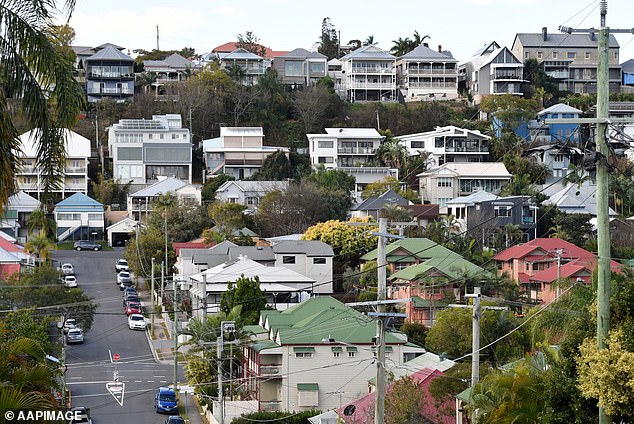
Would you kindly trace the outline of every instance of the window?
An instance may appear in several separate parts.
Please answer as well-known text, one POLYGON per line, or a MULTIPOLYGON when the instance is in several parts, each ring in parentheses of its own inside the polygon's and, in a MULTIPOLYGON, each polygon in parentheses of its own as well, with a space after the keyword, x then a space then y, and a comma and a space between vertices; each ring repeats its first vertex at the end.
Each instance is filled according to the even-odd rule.
POLYGON ((576 57, 576 53, 574 52, 567 52, 567 58, 570 59, 575 59, 576 57))
POLYGON ((585 59, 587 60, 591 58, 591 53, 589 52, 585 52, 585 59))
POLYGON ((557 59, 558 57, 558 53, 557 51, 553 51, 552 53, 552 57, 553 59, 557 59))
POLYGON ((312 358, 314 352, 314 348, 309 346, 301 346, 299 347, 295 347, 293 348, 295 355, 296 358, 312 358))
POLYGON ((315 257, 317 258, 313 258, 313 264, 326 264, 326 258, 322 257, 315 257))
POLYGON ((117 147, 117 160, 134 160, 138 161, 142 160, 142 154, 143 152, 141 147, 117 147))
POLYGON ((450 177, 438 177, 437 180, 437 186, 440 187, 452 187, 452 180, 454 180, 450 177))
POLYGON ((352 358, 356 357, 357 349, 356 347, 352 346, 347 346, 346 349, 349 358, 352 358))
POLYGON ((309 66, 310 72, 311 73, 318 73, 322 74, 325 73, 325 68, 324 63, 315 62, 311 62, 309 66))
POLYGON ((312 352, 295 352, 295 357, 298 358, 312 358, 312 352))
POLYGON ((298 405, 302 407, 315 407, 319 405, 319 390, 318 383, 297 383, 298 397, 298 405))
POLYGON ((318 148, 333 148, 333 141, 331 140, 325 140, 321 141, 318 141, 318 148))
POLYGON ((347 354, 348 352, 348 357, 351 358, 357 357, 356 356, 356 352, 352 351, 348 351, 347 354))
POLYGON ((442 137, 435 137, 435 146, 436 148, 440 148, 444 147, 444 141, 442 137))
POLYGON ((451 200, 451 198, 438 198, 438 203, 439 207, 445 207, 447 206, 447 202, 451 200))
POLYGON ((256 197, 246 197, 246 204, 249 205, 258 205, 258 198, 256 197))
POLYGON ((529 59, 530 58, 530 54, 527 50, 527 52, 525 52, 525 59, 529 59))
POLYGON ((541 52, 537 52, 537 57, 538 59, 542 59, 543 57, 543 53, 541 52))
POLYGON ((283 256, 282 259, 282 263, 285 264, 294 264, 296 263, 295 256, 283 256))
POLYGON ((411 148, 425 148, 425 142, 423 141, 412 141, 411 144, 411 148))
POLYGON ((97 213, 89 213, 88 216, 88 220, 93 221, 103 220, 103 214, 97 213))
POLYGON ((497 217, 511 217, 512 215, 512 206, 495 206, 494 209, 494 216, 497 217))
POLYGON ((318 157, 318 163, 334 163, 334 158, 332 157, 318 157))
POLYGON ((341 356, 342 348, 338 346, 334 346, 330 349, 332 349, 333 356, 334 358, 338 358, 341 356))
POLYGON ((286 61, 285 64, 285 75, 288 76, 303 76, 303 63, 300 61, 286 61))

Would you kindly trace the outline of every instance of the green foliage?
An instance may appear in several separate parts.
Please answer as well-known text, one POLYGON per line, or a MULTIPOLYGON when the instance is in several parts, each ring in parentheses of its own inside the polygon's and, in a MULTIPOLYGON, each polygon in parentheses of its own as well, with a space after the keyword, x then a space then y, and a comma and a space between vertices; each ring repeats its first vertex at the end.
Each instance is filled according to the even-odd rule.
POLYGON ((146 223, 150 227, 165 235, 165 223, 167 223, 167 230, 168 248, 174 242, 185 242, 200 237, 204 229, 210 227, 213 222, 209 215, 206 207, 193 202, 175 202, 167 207, 165 211, 158 211, 151 213, 146 223))
POLYGON ((234 181, 236 177, 226 174, 219 174, 214 177, 207 180, 204 185, 202 189, 202 197, 203 201, 210 202, 215 200, 215 193, 218 188, 223 184, 228 181, 234 181))
POLYGON ((343 171, 334 169, 327 169, 322 165, 310 173, 303 177, 302 181, 312 182, 322 189, 330 191, 339 191, 343 193, 348 193, 355 189, 355 178, 343 171))
POLYGON ((543 102, 548 98, 557 98, 559 93, 557 81, 548 75, 541 64, 535 59, 527 59, 524 64, 524 79, 530 82, 524 85, 525 96, 529 98, 541 98, 541 106, 546 107, 548 106, 543 102))
POLYGON ((260 169, 249 179, 259 181, 282 181, 293 177, 293 171, 288 157, 283 151, 279 150, 265 157, 260 169))
POLYGON ((226 238, 230 237, 232 232, 236 229, 242 229, 245 225, 245 220, 243 213, 247 207, 238 203, 222 202, 214 202, 209 208, 209 215, 215 224, 215 231, 222 236, 226 238))
MULTIPOLYGON (((160 258, 164 258, 165 254, 165 240, 162 230, 152 227, 147 227, 142 229, 138 237, 138 243, 136 238, 129 239, 123 256, 128 262, 130 269, 138 276, 149 277, 151 272, 151 266, 152 258, 156 258, 160 266, 160 258)), ((173 249, 168 246, 168 269, 171 269, 171 265, 175 263, 175 254, 173 249)))
POLYGON ((232 420, 232 424, 251 424, 255 422, 274 422, 278 424, 305 424, 309 423, 308 418, 310 418, 320 414, 323 411, 315 410, 307 410, 299 412, 259 412, 244 414, 240 417, 235 418, 232 420))
POLYGON ((395 382, 385 396, 385 424, 417 424, 425 421, 425 417, 422 412, 425 405, 425 390, 421 388, 419 383, 415 382, 411 376, 405 376, 395 382))
POLYGON ((429 392, 433 400, 432 401, 441 415, 452 417, 455 415, 455 408, 447 408, 446 405, 451 404, 456 395, 460 393, 466 389, 471 376, 471 367, 469 362, 462 362, 455 365, 444 372, 444 377, 436 378, 432 380, 429 386, 429 392))
POLYGON ((320 37, 320 44, 318 48, 318 52, 328 57, 328 60, 339 57, 339 41, 337 31, 331 22, 329 17, 327 17, 322 20, 321 34, 320 37))
POLYGON ((266 50, 264 46, 260 44, 259 38, 251 31, 247 31, 244 35, 238 33, 236 47, 244 49, 249 52, 253 53, 263 58, 266 56, 266 50))
POLYGON ((260 311, 266 309, 267 302, 265 294, 260 288, 259 277, 247 278, 244 275, 235 282, 228 282, 227 289, 223 294, 220 304, 220 309, 223 313, 228 314, 237 306, 241 306, 241 312, 239 320, 240 327, 247 325, 253 325, 258 323, 260 311))
POLYGON ((588 214, 570 214, 563 212, 558 212, 552 219, 555 228, 559 228, 562 232, 560 235, 564 235, 567 237, 564 239, 578 246, 583 247, 589 238, 593 233, 592 225, 589 223, 591 216, 588 214))
POLYGON ((405 322, 400 329, 401 332, 407 335, 408 341, 417 345, 421 346, 425 346, 425 342, 428 331, 428 327, 427 327, 422 324, 414 322, 405 322))
POLYGON ((533 99, 526 99, 508 94, 503 95, 485 96, 480 105, 482 111, 488 113, 495 114, 496 118, 500 120, 502 124, 512 130, 517 129, 521 124, 526 122, 530 119, 533 119, 540 107, 537 101, 533 99))
POLYGON ((8 340, 12 340, 23 337, 31 339, 35 341, 43 348, 45 352, 52 353, 52 344, 48 332, 49 324, 55 320, 51 317, 42 317, 41 314, 36 314, 35 306, 27 308, 19 309, 6 315, 5 322, 6 326, 10 330, 7 336, 8 340))
POLYGON ((126 205, 127 201, 127 197, 130 191, 131 181, 123 185, 120 180, 106 180, 102 174, 98 174, 97 181, 91 181, 90 184, 94 198, 105 206, 115 204, 126 205))

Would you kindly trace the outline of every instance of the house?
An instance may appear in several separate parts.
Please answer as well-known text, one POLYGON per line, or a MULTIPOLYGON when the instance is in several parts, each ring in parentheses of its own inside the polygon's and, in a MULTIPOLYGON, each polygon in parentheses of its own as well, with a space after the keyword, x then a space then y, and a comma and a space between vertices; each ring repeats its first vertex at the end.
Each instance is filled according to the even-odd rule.
POLYGON ((412 205, 412 202, 404 198, 391 189, 390 189, 376 197, 369 197, 362 202, 351 209, 351 214, 352 218, 362 218, 371 217, 378 220, 383 209, 390 206, 399 206, 403 207, 412 205))
POLYGON ((97 102, 103 99, 108 98, 118 102, 131 101, 133 100, 135 86, 134 59, 122 52, 123 48, 110 44, 105 44, 94 49, 97 51, 92 55, 82 60, 86 71, 85 75, 87 99, 90 103, 97 102))
POLYGON ((256 210, 262 198, 267 194, 273 191, 277 191, 284 192, 288 189, 289 181, 240 181, 227 181, 220 186, 216 191, 216 200, 221 201, 241 204, 247 206, 247 212, 252 214, 256 210))
POLYGON ((327 56, 317 52, 311 52, 302 48, 297 48, 283 55, 276 57, 273 62, 273 69, 277 72, 278 78, 282 84, 290 86, 294 88, 314 86, 319 80, 327 75, 328 60, 327 56))
MULTIPOLYGON (((33 254, 25 252, 23 245, 16 243, 16 241, 8 239, 1 235, 0 239, 0 248, 11 255, 15 257, 23 264, 35 264, 35 257, 33 254)), ((5 259, 6 259, 7 269, 16 270, 14 259, 10 257, 6 256, 5 259)), ((5 233, 0 232, 0 235, 5 233)))
POLYGON ((288 148, 268 146, 263 145, 264 134, 262 127, 220 127, 220 137, 212 139, 202 140, 207 179, 219 174, 225 174, 233 176, 236 180, 244 180, 259 171, 264 160, 270 155, 281 150, 288 156, 289 152, 288 148))
MULTIPOLYGON (((309 299, 284 311, 273 310, 261 311, 259 325, 244 328, 253 333, 252 342, 243 348, 243 366, 245 387, 258 402, 260 411, 300 411, 310 409, 324 410, 337 408, 368 393, 368 383, 376 374, 376 367, 369 366, 375 359, 374 341, 376 334, 376 327, 373 319, 328 296, 322 296, 309 299), (332 396, 331 392, 338 392, 340 396, 332 396)), ((386 361, 399 367, 419 355, 425 353, 424 349, 408 342, 405 334, 386 332, 386 361)))
POLYGON ((418 174, 421 199, 439 205, 442 214, 445 210, 448 201, 460 196, 465 196, 480 190, 486 191, 498 195, 505 183, 510 182, 512 176, 502 162, 464 163, 453 162, 455 163, 446 163, 438 167, 430 169, 422 173, 418 174))
POLYGON ((254 53, 248 51, 243 48, 238 48, 227 54, 219 55, 220 67, 231 74, 233 73, 235 78, 242 84, 248 86, 255 85, 260 77, 264 74, 268 66, 265 62, 264 58, 254 53))
POLYGON ((315 284, 311 288, 311 293, 321 295, 333 293, 333 263, 334 253, 331 246, 321 241, 315 240, 288 240, 284 241, 280 241, 272 245, 272 249, 275 256, 275 267, 281 266, 315 280, 315 284))
MULTIPOLYGON (((543 68, 546 73, 557 81, 559 90, 564 92, 590 94, 597 92, 598 52, 598 39, 597 32, 581 33, 549 33, 547 27, 543 27, 541 33, 520 33, 516 34, 511 50, 515 56, 524 62, 529 59, 535 59, 543 68)), ((608 50, 609 82, 609 92, 614 93, 619 92, 619 87, 621 83, 621 68, 619 64, 619 45, 614 35, 610 33, 608 50)))
POLYGON ((583 111, 565 104, 560 103, 549 107, 537 113, 537 118, 536 122, 529 122, 529 138, 526 140, 537 144, 549 144, 553 143, 562 144, 573 144, 580 145, 581 135, 579 129, 579 124, 569 123, 561 123, 557 122, 545 123, 546 120, 555 121, 562 119, 576 119, 582 117, 583 111))
POLYGON ((371 161, 381 142, 386 138, 373 128, 325 128, 326 134, 307 134, 311 164, 315 167, 322 165, 326 168, 357 167, 362 166, 371 161))
POLYGON ((494 41, 476 52, 473 58, 469 61, 459 66, 459 72, 460 88, 472 96, 474 104, 479 104, 485 96, 491 95, 510 94, 518 96, 523 95, 521 85, 524 81, 523 76, 523 62, 506 47, 502 47, 494 41))
POLYGON ((367 45, 358 48, 339 59, 342 65, 342 72, 345 79, 346 97, 349 102, 397 101, 396 88, 396 78, 395 57, 388 52, 381 49, 375 45, 367 45))
POLYGON ((179 248, 176 254, 176 262, 174 266, 175 272, 173 276, 179 283, 180 289, 189 288, 190 283, 189 276, 197 274, 224 263, 228 260, 228 249, 232 247, 238 247, 235 243, 225 240, 218 244, 210 247, 194 247, 196 248, 187 247, 179 248))
POLYGON ((338 96, 342 99, 346 99, 346 92, 345 79, 342 67, 343 67, 342 63, 338 58, 333 58, 327 62, 327 75, 333 80, 334 84, 334 89, 338 96))
POLYGON ((396 67, 397 83, 405 102, 443 100, 455 100, 458 96, 458 62, 449 51, 443 51, 441 46, 438 46, 438 51, 431 49, 424 43, 419 45, 414 49, 396 60, 396 67))
POLYGON ((409 210, 413 218, 418 224, 421 228, 426 228, 429 223, 437 220, 439 216, 439 205, 435 204, 415 204, 403 206, 405 209, 409 210))
MULTIPOLYGON (((634 248, 634 221, 631 217, 624 220, 617 217, 609 217, 609 227, 610 239, 612 246, 619 248, 634 248)), ((591 218, 590 222, 596 232, 597 218, 591 218)))
MULTIPOLYGON (((240 43, 236 42, 227 42, 212 49, 212 53, 216 54, 218 57, 222 57, 234 51, 240 47, 240 43)), ((255 44, 255 47, 258 47, 263 53, 263 57, 268 60, 272 60, 277 57, 289 53, 286 51, 276 51, 264 46, 259 44, 255 44)))
POLYGON ((258 277, 260 284, 260 289, 265 292, 268 306, 277 309, 286 309, 308 297, 316 281, 284 267, 268 267, 243 256, 233 260, 228 261, 189 277, 191 287, 189 291, 192 299, 192 306, 195 316, 202 317, 207 313, 218 313, 222 296, 226 291, 229 283, 234 283, 241 278, 253 278, 258 277))
MULTIPOLYGON (((424 399, 421 403, 422 407, 419 412, 425 418, 420 422, 442 424, 455 424, 456 420, 452 406, 454 401, 446 400, 439 404, 430 392, 430 385, 433 380, 437 378, 445 378, 444 372, 435 369, 423 368, 411 374, 412 381, 418 386, 417 391, 421 393, 424 399)), ((369 423, 373 422, 376 392, 374 391, 365 396, 352 402, 348 402, 345 406, 339 407, 336 411, 339 417, 340 422, 347 424, 369 423), (344 411, 349 405, 353 405, 352 413, 347 415, 344 411)), ((396 383, 391 383, 386 389, 388 393, 396 383)))
POLYGON ((41 207, 40 201, 21 190, 9 197, 7 204, 3 209, 2 218, 0 222, 0 230, 17 239, 18 242, 24 244, 27 240, 29 231, 27 222, 31 213, 41 207))
MULTIPOLYGON (((557 207, 560 211, 571 214, 588 214, 593 217, 597 217, 597 210, 596 195, 597 187, 593 182, 585 181, 580 184, 568 184, 559 189, 560 185, 555 185, 543 193, 550 197, 543 202, 544 205, 552 205, 557 207)), ((617 214, 612 208, 608 208, 608 212, 610 216, 616 216, 617 214)))
POLYGON ((125 217, 125 218, 106 227, 106 238, 109 246, 125 246, 127 242, 136 232, 138 225, 137 221, 129 217, 125 217))
POLYGON ((8 278, 17 273, 21 272, 22 263, 21 259, 17 256, 1 247, 0 248, 0 277, 4 282, 8 278))
POLYGON ((54 210, 55 219, 57 226, 57 241, 72 240, 103 240, 105 224, 104 215, 104 205, 82 193, 76 193, 71 196, 57 203, 54 210))
POLYGON ((630 87, 634 86, 634 59, 630 59, 625 62, 621 64, 622 76, 622 80, 621 82, 623 86, 630 86, 630 87))
POLYGON ((196 64, 190 60, 176 53, 173 54, 161 60, 147 60, 143 61, 144 74, 153 73, 156 75, 156 80, 152 83, 150 88, 154 90, 159 94, 164 94, 166 85, 180 83, 188 79, 195 72, 200 70, 201 66, 196 64))
POLYGON ((537 216, 538 208, 534 200, 529 196, 512 196, 500 197, 485 191, 479 191, 466 196, 458 197, 447 202, 447 215, 453 215, 464 230, 477 240, 481 247, 496 248, 501 245, 505 248, 518 242, 525 242, 536 238, 537 226, 537 216), (510 224, 518 232, 509 235, 506 230, 510 224))
MULTIPOLYGON (((573 173, 573 169, 572 165, 577 165, 581 162, 584 153, 581 148, 572 146, 565 144, 557 143, 555 144, 546 144, 526 149, 525 148, 524 155, 535 162, 536 164, 545 165, 547 170, 544 181, 543 187, 546 188, 556 187, 560 189, 564 187, 568 175, 573 173)), ((549 192, 553 192, 552 188, 549 192)))
POLYGON ((439 166, 449 162, 484 162, 488 161, 489 155, 489 146, 491 138, 477 130, 470 130, 450 125, 442 127, 438 126, 433 130, 425 132, 396 136, 395 138, 404 144, 410 156, 417 156, 423 153, 428 154, 428 163, 429 167, 439 166))
POLYGON ((159 178, 158 182, 128 195, 127 200, 127 206, 128 216, 136 221, 140 221, 142 215, 148 215, 153 209, 153 201, 157 199, 160 195, 172 194, 182 203, 190 203, 201 204, 202 198, 201 187, 197 185, 193 185, 179 179, 178 178, 159 178))
MULTIPOLYGON (((66 155, 61 186, 51 189, 51 193, 57 194, 63 198, 78 192, 86 194, 88 190, 88 161, 91 155, 91 141, 84 137, 72 131, 65 129, 64 134, 66 155)), ((42 171, 37 165, 38 157, 37 139, 40 137, 39 130, 34 129, 19 135, 20 150, 17 154, 22 160, 22 166, 16 171, 15 178, 17 189, 31 195, 39 200, 44 190, 42 171)))
POLYGON ((149 184, 157 182, 160 176, 177 178, 192 183, 192 147, 190 130, 182 126, 182 117, 178 114, 167 114, 165 115, 153 115, 151 120, 141 119, 122 119, 108 128, 108 148, 112 163, 113 179, 119 180, 123 183, 132 182, 134 188, 141 188, 149 184))
MULTIPOLYGON (((569 242, 558 238, 537 238, 523 244, 518 244, 502 251, 495 255, 493 259, 500 264, 499 274, 507 273, 519 286, 521 290, 531 301, 539 303, 548 303, 557 297, 557 290, 551 285, 558 280, 558 276, 575 281, 579 278, 584 283, 591 283, 593 274, 597 261, 596 255, 569 242)), ((620 264, 612 260, 610 265, 612 270, 616 272, 620 271, 620 264)))

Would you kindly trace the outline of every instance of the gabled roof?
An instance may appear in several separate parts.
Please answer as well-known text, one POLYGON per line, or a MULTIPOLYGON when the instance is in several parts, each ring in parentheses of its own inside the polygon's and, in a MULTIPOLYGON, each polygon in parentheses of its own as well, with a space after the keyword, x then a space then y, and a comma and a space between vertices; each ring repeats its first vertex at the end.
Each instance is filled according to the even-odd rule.
POLYGON ((439 204, 415 204, 413 205, 405 205, 404 208, 410 211, 412 216, 417 219, 436 219, 439 215, 439 204))
POLYGON ((510 178, 513 176, 508 171, 503 162, 476 162, 470 163, 450 162, 426 171, 417 175, 418 176, 425 176, 435 174, 444 170, 448 170, 460 177, 504 178, 510 178))
POLYGON ((239 258, 243 256, 257 262, 262 261, 266 261, 271 262, 275 261, 275 256, 273 251, 270 246, 237 246, 235 247, 230 247, 228 251, 229 260, 234 260, 239 258))
POLYGON ((458 197, 448 201, 447 202, 448 205, 456 204, 463 205, 472 205, 480 203, 484 201, 495 200, 500 198, 496 195, 483 190, 479 190, 469 195, 465 196, 458 197))
POLYGON ((208 284, 217 283, 226 283, 231 281, 235 281, 243 276, 247 278, 253 278, 257 276, 261 283, 302 283, 310 285, 316 281, 284 267, 268 267, 246 257, 242 257, 232 261, 230 261, 204 271, 190 277, 198 282, 203 281, 203 274, 206 274, 206 280, 208 284))
MULTIPOLYGON (((67 158, 89 158, 91 155, 91 141, 75 132, 67 129, 62 131, 64 132, 65 144, 67 158)), ((40 136, 38 129, 32 129, 19 136, 19 138, 21 145, 20 157, 30 158, 34 158, 38 157, 36 141, 40 136)))
MULTIPOLYGON (((238 47, 238 42, 228 42, 216 47, 212 49, 212 53, 229 53, 235 51, 238 47)), ((287 53, 286 51, 273 51, 272 49, 259 45, 265 49, 265 53, 264 58, 272 58, 283 55, 287 53)))
POLYGON ((0 237, 0 248, 1 248, 10 253, 18 253, 23 252, 24 248, 24 247, 8 240, 3 237, 0 237))
POLYGON ((547 114, 582 114, 583 111, 562 103, 558 103, 537 113, 537 115, 541 116, 547 114))
POLYGON ((112 224, 106 228, 106 231, 111 230, 118 229, 126 231, 134 231, 137 225, 137 222, 133 219, 129 217, 126 216, 125 218, 119 221, 112 224))
POLYGON ((63 207, 63 208, 84 207, 96 207, 103 208, 103 204, 80 192, 78 192, 61 201, 56 204, 56 208, 63 207))
MULTIPOLYGON (((405 238, 393 242, 387 245, 385 250, 389 261, 394 262, 402 261, 409 262, 413 262, 417 259, 421 260, 436 257, 445 257, 458 254, 427 238, 405 238)), ((377 248, 359 258, 365 261, 376 260, 377 248)))
POLYGON ((0 264, 3 263, 15 263, 19 264, 21 261, 21 259, 12 253, 0 247, 0 264))
POLYGON ((516 245, 502 251, 495 255, 493 259, 500 261, 508 261, 514 259, 522 259, 536 250, 544 251, 548 257, 556 257, 556 253, 557 249, 562 249, 562 259, 569 259, 590 258, 596 255, 565 240, 557 238, 537 238, 525 243, 516 245))
POLYGON ((388 205, 398 205, 405 206, 410 204, 411 202, 398 194, 391 188, 377 197, 369 197, 359 204, 350 210, 357 211, 378 211, 382 209, 388 205))
MULTIPOLYGON (((596 49, 598 45, 598 30, 593 39, 589 33, 574 33, 570 34, 560 33, 548 33, 545 41, 542 33, 517 33, 514 40, 513 45, 519 41, 524 48, 538 47, 546 49, 551 48, 563 49, 566 48, 592 48, 596 49)), ((609 34, 609 48, 619 48, 618 42, 613 34, 609 34)))
POLYGON ((289 183, 288 181, 244 181, 240 180, 238 181, 227 181, 220 186, 215 192, 221 192, 226 191, 229 187, 234 186, 243 192, 259 192, 282 191, 287 190, 289 183))
POLYGON ((367 45, 354 50, 341 58, 340 61, 344 62, 345 61, 357 59, 366 60, 394 60, 395 56, 392 55, 388 52, 381 49, 375 45, 367 45))
POLYGON ((319 256, 322 257, 331 257, 335 255, 331 246, 319 240, 286 240, 284 241, 280 241, 273 245, 272 249, 275 254, 292 254, 290 253, 304 254, 309 257, 319 256))
POLYGON ((34 210, 40 207, 41 202, 33 197, 24 192, 25 191, 20 190, 9 198, 7 202, 7 210, 19 210, 21 211, 26 210, 34 210))
POLYGON ((326 59, 328 57, 318 52, 312 52, 302 48, 297 48, 283 55, 278 57, 285 58, 313 58, 326 59))
POLYGON ((222 57, 222 60, 263 60, 263 58, 257 55, 242 48, 239 48, 222 57))
MULTIPOLYGON (((580 186, 576 184, 569 184, 559 191, 549 197, 543 204, 548 205, 554 205, 564 212, 569 213, 597 215, 596 194, 597 188, 594 184, 587 182, 583 182, 580 186)), ((611 208, 609 208, 609 215, 614 216, 618 214, 611 208)))
POLYGON ((168 178, 153 184, 130 195, 132 197, 155 197, 161 194, 165 194, 170 192, 174 192, 188 184, 188 183, 176 178, 168 177, 168 178))
POLYGON ((182 249, 206 249, 216 244, 214 242, 210 243, 198 242, 173 242, 172 245, 176 255, 178 257, 182 249))
POLYGON ((447 255, 441 256, 435 256, 419 264, 410 266, 399 271, 391 275, 389 279, 393 281, 397 280, 414 281, 421 279, 430 273, 439 272, 443 274, 450 279, 455 279, 467 274, 471 276, 478 275, 482 275, 487 272, 480 267, 470 262, 455 252, 450 251, 447 255))
POLYGON ((193 62, 180 55, 174 52, 173 54, 164 59, 163 61, 173 68, 193 68, 194 66, 193 62))
POLYGON ((473 58, 472 58, 470 62, 474 70, 478 70, 490 63, 494 60, 501 54, 507 55, 514 60, 514 63, 521 64, 522 62, 518 60, 512 52, 506 47, 496 48, 494 51, 486 50, 481 53, 473 58))
POLYGON ((400 57, 404 59, 414 60, 419 59, 424 60, 435 59, 450 63, 453 62, 457 62, 450 53, 448 55, 442 52, 439 52, 428 47, 420 43, 415 49, 400 57))
POLYGON ((622 71, 625 73, 633 73, 634 75, 634 59, 630 59, 625 62, 621 64, 622 71))
POLYGON ((93 55, 87 58, 86 61, 107 60, 112 60, 123 61, 134 62, 134 59, 115 48, 111 45, 107 45, 106 47, 98 51, 93 55))

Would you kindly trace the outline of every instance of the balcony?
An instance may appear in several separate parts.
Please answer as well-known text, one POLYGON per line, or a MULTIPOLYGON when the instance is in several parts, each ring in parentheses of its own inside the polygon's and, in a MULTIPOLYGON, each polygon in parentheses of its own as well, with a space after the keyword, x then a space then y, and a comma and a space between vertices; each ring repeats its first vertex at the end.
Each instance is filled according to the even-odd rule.
POLYGON ((454 147, 446 147, 445 151, 449 153, 449 152, 456 153, 488 153, 489 151, 488 146, 456 146, 454 147))
POLYGON ((260 370, 259 376, 262 377, 281 376, 282 372, 282 364, 278 364, 280 365, 261 365, 259 368, 259 372, 260 370))
POLYGON ((546 71, 547 75, 553 78, 558 79, 569 79, 570 77, 570 72, 568 71, 546 71))
POLYGON ((494 80, 523 80, 523 75, 520 74, 515 72, 496 72, 490 76, 494 80))
POLYGON ((383 68, 371 66, 355 66, 351 68, 350 74, 395 74, 394 68, 383 68))
POLYGON ((276 412, 281 410, 281 406, 282 402, 278 400, 270 400, 268 401, 260 401, 260 411, 271 412, 276 412))
POLYGON ((422 88, 439 89, 443 89, 447 88, 452 89, 457 89, 457 82, 438 82, 434 83, 428 82, 420 82, 410 81, 406 84, 408 88, 422 88))
POLYGON ((396 89, 395 83, 389 82, 380 82, 376 83, 372 82, 355 82, 350 86, 354 89, 371 89, 388 90, 392 90, 396 89))
POLYGON ((134 73, 107 72, 97 73, 92 72, 88 74, 88 79, 134 79, 135 76, 134 73))
POLYGON ((104 88, 96 87, 89 87, 87 92, 90 94, 112 94, 116 95, 121 94, 131 95, 135 92, 133 89, 126 87, 118 88, 112 87, 102 87, 104 88))
POLYGON ((368 155, 372 155, 375 153, 376 149, 372 148, 354 147, 342 147, 337 150, 338 154, 353 154, 368 155))
POLYGON ((414 75, 440 75, 457 76, 457 69, 444 69, 418 68, 420 69, 414 68, 408 68, 405 74, 414 75))
POLYGON ((87 171, 88 170, 84 167, 66 167, 65 169, 65 173, 70 174, 85 174, 87 171))

